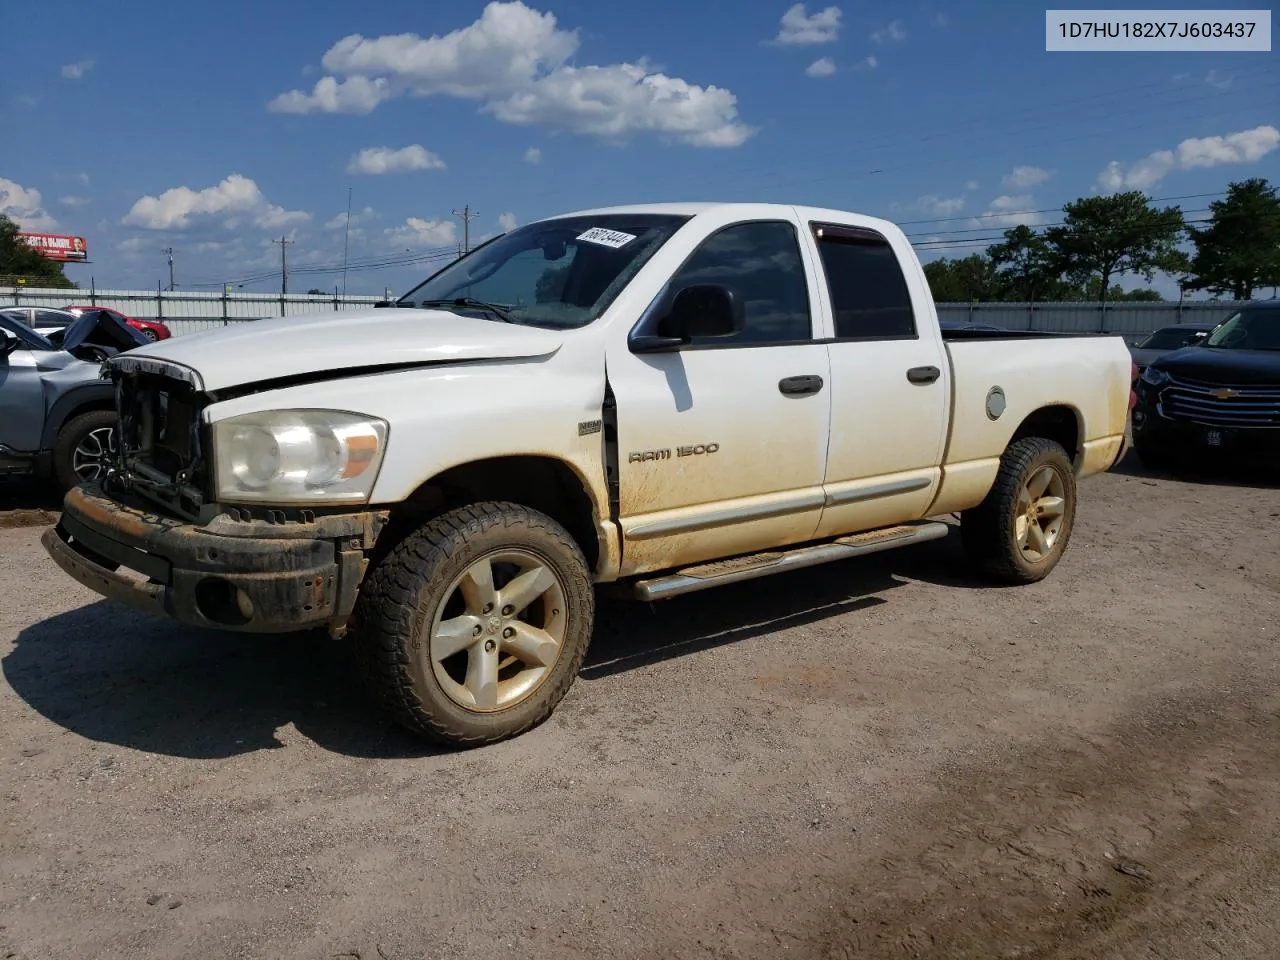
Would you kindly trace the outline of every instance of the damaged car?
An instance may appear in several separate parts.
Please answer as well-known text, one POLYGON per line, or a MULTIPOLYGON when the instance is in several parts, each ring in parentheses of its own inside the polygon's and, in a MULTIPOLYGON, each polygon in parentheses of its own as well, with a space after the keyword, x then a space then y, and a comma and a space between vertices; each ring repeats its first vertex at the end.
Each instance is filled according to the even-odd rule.
POLYGON ((100 373, 103 361, 151 341, 104 311, 85 312, 68 327, 59 344, 13 318, 0 315, 0 475, 31 475, 52 478, 62 493, 81 483, 98 479, 111 460, 116 444, 116 418, 113 384, 100 373))

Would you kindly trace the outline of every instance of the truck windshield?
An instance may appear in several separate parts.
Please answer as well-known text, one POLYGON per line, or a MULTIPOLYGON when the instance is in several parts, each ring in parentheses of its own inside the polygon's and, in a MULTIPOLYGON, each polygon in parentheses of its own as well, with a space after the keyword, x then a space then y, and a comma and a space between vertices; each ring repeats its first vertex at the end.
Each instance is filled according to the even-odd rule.
POLYGON ((560 218, 533 223, 516 229, 475 249, 472 253, 446 267, 395 302, 398 307, 432 307, 524 325, 558 329, 580 328, 598 318, 649 258, 690 218, 683 216, 660 214, 616 214, 560 218))
POLYGON ((1280 309, 1243 310, 1233 315, 1213 330, 1203 342, 1203 346, 1227 349, 1280 351, 1280 309))

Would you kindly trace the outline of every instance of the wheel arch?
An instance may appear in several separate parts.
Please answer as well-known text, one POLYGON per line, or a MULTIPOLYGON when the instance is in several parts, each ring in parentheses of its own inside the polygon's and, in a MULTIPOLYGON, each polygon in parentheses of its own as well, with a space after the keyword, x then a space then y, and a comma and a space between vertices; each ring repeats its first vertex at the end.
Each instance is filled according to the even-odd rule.
POLYGON ((609 554, 599 520, 601 515, 585 479, 571 463, 553 456, 530 454, 515 454, 482 458, 448 467, 422 483, 402 502, 392 507, 387 525, 377 542, 371 561, 376 564, 407 535, 426 521, 454 508, 481 501, 508 501, 538 510, 562 525, 582 550, 589 569, 597 572, 601 559, 609 554))
POLYGON ((1039 437, 1059 443, 1066 451, 1078 472, 1082 461, 1083 445, 1086 434, 1082 414, 1076 407, 1062 402, 1043 406, 1033 411, 1023 419, 1010 438, 1006 446, 1010 446, 1020 440, 1029 437, 1039 437))
POLYGON ((40 445, 42 450, 51 450, 58 435, 67 422, 80 414, 96 410, 115 410, 114 387, 106 382, 99 383, 95 382, 80 387, 63 394, 54 401, 46 417, 40 445))

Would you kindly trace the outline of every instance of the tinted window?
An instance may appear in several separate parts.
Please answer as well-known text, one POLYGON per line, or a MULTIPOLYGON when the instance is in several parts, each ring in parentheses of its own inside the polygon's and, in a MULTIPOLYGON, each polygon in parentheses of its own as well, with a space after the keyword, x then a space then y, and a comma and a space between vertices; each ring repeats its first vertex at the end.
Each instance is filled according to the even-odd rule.
POLYGON ((37 310, 35 313, 35 325, 41 327, 66 327, 72 318, 63 313, 54 311, 37 310))
POLYGON ((916 334, 913 312, 907 285, 896 256, 886 241, 871 238, 846 239, 827 236, 819 238, 818 243, 834 312, 835 333, 838 338, 865 338, 898 339, 913 338, 916 334))
POLYGON ((756 222, 730 226, 704 241, 674 277, 670 288, 674 291, 696 284, 719 284, 733 289, 745 304, 745 328, 734 337, 708 339, 704 342, 720 344, 804 342, 812 338, 812 321, 806 280, 794 226, 781 222, 756 222))
POLYGON ((1159 330, 1152 334, 1138 346, 1144 349, 1150 349, 1173 350, 1192 343, 1205 335, 1205 331, 1191 331, 1178 327, 1171 327, 1159 330))

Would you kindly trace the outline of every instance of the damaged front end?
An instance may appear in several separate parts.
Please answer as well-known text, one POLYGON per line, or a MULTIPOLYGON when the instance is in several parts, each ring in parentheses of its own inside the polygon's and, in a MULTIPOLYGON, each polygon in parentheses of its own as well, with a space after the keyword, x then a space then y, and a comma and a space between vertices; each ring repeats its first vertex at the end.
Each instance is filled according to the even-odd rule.
POLYGON ((201 414, 212 401, 194 370, 139 355, 116 358, 105 367, 115 381, 120 437, 117 460, 99 484, 75 488, 66 496, 62 518, 42 539, 46 549, 64 571, 104 596, 193 625, 246 632, 277 633, 325 626, 334 636, 344 634, 368 563, 367 558, 388 518, 386 511, 312 508, 243 507, 217 504, 214 496, 209 432, 201 414))

